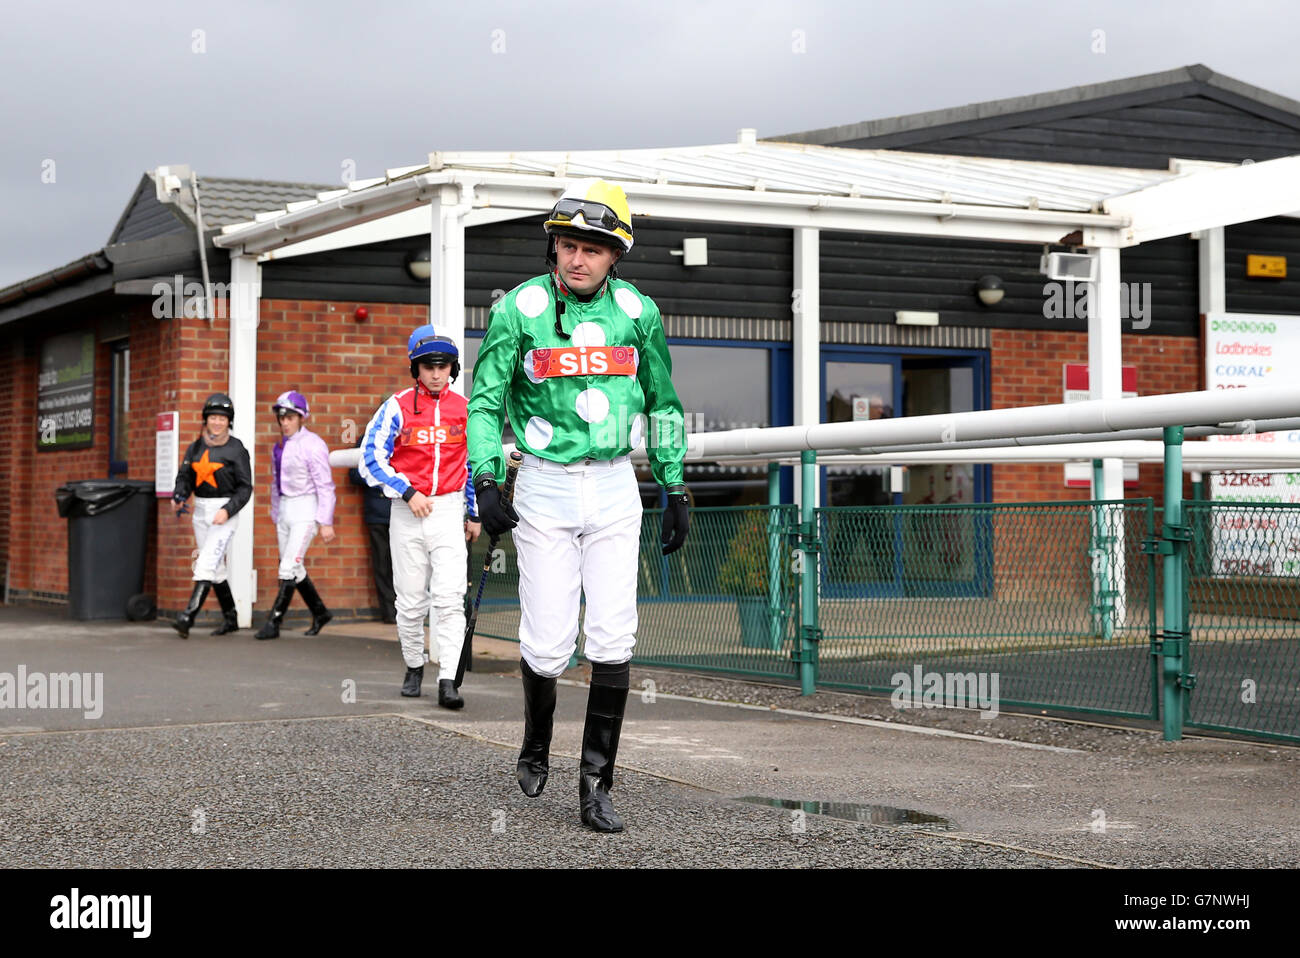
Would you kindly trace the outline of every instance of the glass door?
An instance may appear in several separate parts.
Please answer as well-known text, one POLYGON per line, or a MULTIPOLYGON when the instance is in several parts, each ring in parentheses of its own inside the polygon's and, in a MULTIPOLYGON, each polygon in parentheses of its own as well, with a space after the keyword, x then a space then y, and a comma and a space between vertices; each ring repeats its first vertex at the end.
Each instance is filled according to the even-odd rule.
MULTIPOLYGON (((898 564, 903 552, 898 538, 900 527, 892 510, 878 512, 860 507, 894 506, 899 497, 891 491, 889 466, 827 466, 823 468, 821 504, 833 507, 859 507, 844 513, 824 513, 822 528, 824 556, 822 590, 829 597, 901 595, 902 567, 898 564)), ((823 349, 822 381, 824 402, 822 422, 843 422, 894 418, 901 401, 901 362, 895 354, 823 349)))
MULTIPOLYGON (((986 541, 974 514, 959 510, 920 509, 908 517, 903 529, 902 594, 917 596, 938 596, 974 594, 980 591, 976 578, 976 555, 980 543, 986 541)), ((979 409, 977 383, 980 371, 974 358, 937 355, 904 357, 902 363, 904 415, 911 416, 940 415, 979 409)), ((908 466, 907 483, 901 497, 903 505, 923 507, 962 504, 983 501, 988 468, 965 462, 908 466)))
MULTIPOLYGON (((829 596, 945 596, 978 594, 984 586, 977 575, 986 534, 974 517, 951 510, 866 509, 843 514, 828 514, 823 530, 826 561, 823 588, 829 596)), ((949 350, 910 350, 905 353, 869 347, 854 349, 824 349, 822 371, 825 423, 955 413, 987 408, 987 354, 949 350)), ((823 505, 864 507, 944 505, 985 501, 989 469, 982 465, 951 463, 907 466, 903 491, 892 491, 888 466, 828 466, 823 471, 822 500, 823 505)))
MULTIPOLYGON (((887 357, 884 361, 826 359, 823 364, 824 406, 822 421, 826 423, 893 418, 897 398, 898 362, 887 357)), ((889 485, 889 469, 885 467, 851 466, 827 466, 822 502, 828 506, 887 505, 894 501, 889 485)))

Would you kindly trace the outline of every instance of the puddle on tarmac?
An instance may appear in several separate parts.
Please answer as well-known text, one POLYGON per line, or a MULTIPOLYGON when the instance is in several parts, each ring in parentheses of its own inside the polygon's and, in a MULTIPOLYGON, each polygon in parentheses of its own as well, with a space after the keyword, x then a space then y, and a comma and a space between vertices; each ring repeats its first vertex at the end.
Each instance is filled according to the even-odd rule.
POLYGON ((899 826, 921 826, 933 830, 953 830, 957 827, 952 821, 939 816, 919 811, 880 805, 836 802, 804 801, 756 796, 744 796, 734 799, 747 803, 792 810, 800 810, 808 814, 815 814, 855 822, 899 826))

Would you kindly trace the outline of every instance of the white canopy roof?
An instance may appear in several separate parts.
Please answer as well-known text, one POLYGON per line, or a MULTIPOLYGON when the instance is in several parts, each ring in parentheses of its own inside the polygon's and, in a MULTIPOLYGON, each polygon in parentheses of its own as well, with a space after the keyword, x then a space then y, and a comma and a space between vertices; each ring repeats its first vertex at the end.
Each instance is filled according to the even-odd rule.
POLYGON ((622 151, 538 152, 446 152, 430 154, 428 164, 389 170, 384 177, 360 181, 225 228, 216 245, 252 255, 408 210, 433 200, 470 209, 515 210, 520 215, 546 211, 572 179, 599 177, 620 183, 626 190, 634 215, 795 228, 802 227, 1094 246, 1121 247, 1166 236, 1300 210, 1300 156, 1216 169, 1202 164, 1177 164, 1174 172, 757 141, 747 129, 736 144, 622 151))

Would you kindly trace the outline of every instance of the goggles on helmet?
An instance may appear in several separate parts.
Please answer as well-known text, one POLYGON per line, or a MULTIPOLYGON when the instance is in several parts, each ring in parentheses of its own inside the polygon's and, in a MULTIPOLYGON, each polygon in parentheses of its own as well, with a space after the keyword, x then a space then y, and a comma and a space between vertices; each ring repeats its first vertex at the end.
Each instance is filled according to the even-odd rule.
POLYGON ((630 225, 621 221, 611 208, 601 203, 573 198, 561 199, 555 204, 550 216, 551 220, 562 222, 571 222, 576 215, 581 213, 586 223, 591 226, 598 226, 611 232, 620 228, 631 234, 632 229, 630 225))
POLYGON ((418 340, 410 351, 411 359, 422 360, 436 356, 450 356, 458 359, 458 350, 454 343, 447 337, 439 335, 432 335, 418 340), (426 349, 431 343, 437 347, 433 349, 426 349))

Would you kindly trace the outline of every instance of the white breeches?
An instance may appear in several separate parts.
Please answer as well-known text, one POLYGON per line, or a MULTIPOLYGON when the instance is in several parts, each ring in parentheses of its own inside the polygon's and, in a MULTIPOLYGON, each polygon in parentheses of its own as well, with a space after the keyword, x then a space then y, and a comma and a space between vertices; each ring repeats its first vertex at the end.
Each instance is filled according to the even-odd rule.
POLYGON ((278 572, 278 579, 300 581, 306 577, 304 559, 311 542, 317 531, 316 515, 317 503, 315 494, 310 493, 298 496, 280 498, 277 527, 280 561, 278 572))
POLYGON ((240 514, 229 517, 222 525, 213 525, 212 518, 228 503, 228 497, 202 498, 196 496, 193 500, 193 510, 192 525, 199 554, 193 565, 193 581, 225 582, 228 576, 225 552, 238 527, 240 514))
POLYGON ((405 664, 413 668, 423 665, 425 658, 424 621, 432 605, 436 624, 433 630, 439 665, 439 678, 454 678, 462 648, 465 626, 464 601, 467 585, 467 548, 464 529, 465 493, 458 491, 432 498, 433 511, 424 518, 415 517, 408 504, 399 498, 392 501, 389 529, 398 634, 405 664))
POLYGON ((520 521, 513 533, 519 563, 520 631, 521 656, 539 675, 556 676, 563 672, 576 648, 580 599, 585 594, 585 656, 591 661, 617 665, 631 659, 638 622, 636 600, 639 548, 643 509, 634 470, 628 459, 564 465, 526 455, 517 477, 514 502, 520 521))

